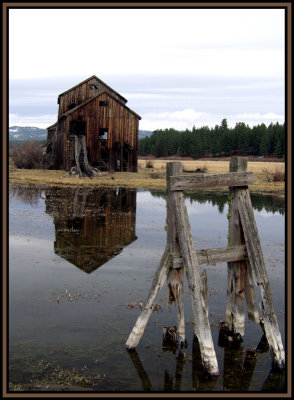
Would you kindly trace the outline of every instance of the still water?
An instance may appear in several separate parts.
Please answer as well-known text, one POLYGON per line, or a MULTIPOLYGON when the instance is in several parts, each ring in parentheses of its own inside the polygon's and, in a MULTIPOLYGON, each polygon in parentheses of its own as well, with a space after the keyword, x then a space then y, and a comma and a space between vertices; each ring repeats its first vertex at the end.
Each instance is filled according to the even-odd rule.
MULTIPOLYGON (((81 390, 101 392, 181 391, 186 392, 262 392, 282 392, 286 390, 285 373, 272 370, 272 360, 260 326, 253 323, 246 317, 245 334, 239 349, 222 348, 218 343, 218 323, 225 320, 227 272, 225 263, 200 267, 207 270, 209 297, 209 317, 220 374, 217 378, 208 378, 202 373, 197 345, 193 339, 191 299, 186 279, 184 294, 187 348, 167 349, 162 346, 162 327, 177 325, 176 306, 167 311, 167 286, 162 287, 155 300, 160 307, 154 310, 135 352, 128 352, 124 346, 140 312, 140 302, 145 303, 155 271, 165 248, 166 240, 166 203, 163 193, 128 189, 43 188, 35 186, 11 185, 9 192, 9 381, 11 390, 81 390), (258 346, 257 356, 251 360, 248 351, 258 346)), ((270 282, 275 310, 283 342, 285 347, 285 272, 284 203, 270 197, 252 196, 252 202, 270 282)), ((196 249, 223 247, 227 245, 228 222, 226 216, 228 208, 226 195, 191 194, 185 198, 196 249)), ((260 303, 260 295, 256 290, 257 299, 260 303)))

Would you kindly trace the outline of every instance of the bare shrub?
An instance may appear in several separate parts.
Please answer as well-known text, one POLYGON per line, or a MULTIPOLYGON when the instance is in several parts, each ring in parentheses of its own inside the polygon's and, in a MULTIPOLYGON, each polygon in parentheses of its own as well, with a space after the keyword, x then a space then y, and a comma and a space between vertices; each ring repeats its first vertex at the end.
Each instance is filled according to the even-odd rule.
POLYGON ((278 169, 276 169, 273 173, 273 181, 276 182, 284 182, 285 180, 285 171, 278 169))
POLYGON ((277 168, 273 171, 270 171, 266 169, 264 169, 262 170, 262 174, 267 182, 284 182, 285 180, 285 171, 277 168))
POLYGON ((145 164, 145 168, 154 168, 154 161, 152 160, 146 160, 145 164))
POLYGON ((33 141, 28 141, 30 142, 25 142, 21 144, 15 145, 10 147, 9 151, 9 155, 12 159, 15 165, 19 169, 43 169, 47 168, 49 163, 47 155, 43 155, 41 144, 33 141))

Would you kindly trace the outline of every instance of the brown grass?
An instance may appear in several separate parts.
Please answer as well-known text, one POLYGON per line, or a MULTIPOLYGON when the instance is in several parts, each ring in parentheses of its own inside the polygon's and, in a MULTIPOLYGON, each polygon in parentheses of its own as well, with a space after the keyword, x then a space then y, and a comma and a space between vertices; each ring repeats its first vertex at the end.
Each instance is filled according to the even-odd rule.
MULTIPOLYGON (((153 160, 153 168, 146 168, 145 160, 138 160, 138 173, 126 172, 119 172, 111 173, 105 172, 98 176, 92 179, 88 178, 80 178, 73 176, 68 177, 66 172, 61 170, 22 170, 18 169, 9 171, 9 178, 10 182, 14 182, 35 183, 51 185, 68 185, 91 186, 115 186, 158 190, 160 189, 165 190, 166 186, 165 176, 166 168, 166 163, 172 160, 153 160)), ((257 192, 265 194, 273 194, 284 198, 285 184, 279 177, 285 177, 285 164, 282 162, 278 163, 264 162, 252 162, 248 161, 248 170, 254 173, 255 184, 248 187, 253 192, 257 192), (273 180, 268 178, 273 176, 273 180)), ((183 161, 183 170, 188 171, 194 171, 198 168, 207 170, 207 173, 224 173, 229 171, 229 161, 183 161)), ((210 191, 215 189, 206 189, 210 191)))

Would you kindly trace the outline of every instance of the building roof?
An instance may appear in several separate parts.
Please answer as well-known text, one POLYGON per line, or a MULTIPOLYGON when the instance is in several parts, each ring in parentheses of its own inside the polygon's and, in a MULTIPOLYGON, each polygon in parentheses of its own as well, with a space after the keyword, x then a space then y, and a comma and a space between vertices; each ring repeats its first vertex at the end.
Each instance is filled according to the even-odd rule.
POLYGON ((104 89, 103 89, 94 96, 88 99, 82 103, 68 111, 59 116, 59 119, 62 118, 66 117, 72 113, 83 107, 104 93, 111 98, 120 104, 126 109, 130 112, 137 118, 140 120, 141 120, 141 116, 140 116, 132 110, 125 105, 125 104, 121 102, 116 98, 109 93, 104 89))
POLYGON ((117 92, 104 82, 96 76, 94 75, 92 75, 92 76, 86 79, 78 84, 67 90, 58 95, 58 99, 57 103, 59 104, 60 100, 60 97, 75 89, 81 85, 94 78, 117 95, 125 102, 127 102, 127 99, 126 99, 117 92))
POLYGON ((55 123, 51 125, 46 128, 47 130, 52 128, 56 127, 57 123, 58 122, 55 123))

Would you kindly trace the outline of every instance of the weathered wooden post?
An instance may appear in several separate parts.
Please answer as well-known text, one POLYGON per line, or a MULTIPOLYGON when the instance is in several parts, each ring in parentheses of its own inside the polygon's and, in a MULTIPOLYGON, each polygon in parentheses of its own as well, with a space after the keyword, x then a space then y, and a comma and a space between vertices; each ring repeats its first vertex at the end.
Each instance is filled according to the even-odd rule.
POLYGON ((260 288, 262 302, 261 303, 261 307, 263 318, 262 322, 267 339, 269 343, 274 363, 279 368, 285 368, 285 354, 276 316, 274 310, 270 286, 260 242, 254 215, 249 192, 247 188, 240 189, 238 194, 239 200, 239 212, 243 230, 249 261, 253 270, 257 286, 260 288))
POLYGON ((171 257, 172 264, 167 276, 168 290, 168 310, 173 301, 178 304, 178 331, 181 344, 182 346, 185 341, 185 324, 184 315, 183 292, 183 268, 179 243, 177 232, 176 222, 174 210, 175 208, 175 198, 176 194, 170 190, 170 176, 177 176, 182 174, 182 163, 178 162, 171 162, 166 165, 167 196, 167 245, 169 246, 172 258, 171 257))
MULTIPOLYGON (((245 288, 246 264, 244 260, 238 261, 228 262, 227 300, 226 315, 226 322, 230 331, 235 335, 238 333, 242 336, 244 335, 245 311, 244 310, 245 288)), ((229 222, 229 235, 228 233, 229 246, 235 246, 244 244, 243 234, 238 210, 239 206, 238 201, 238 195, 239 187, 230 187, 230 203, 228 216, 229 222)), ((232 157, 230 163, 230 172, 244 172, 247 168, 247 159, 244 157, 232 157)))
MULTIPOLYGON (((171 176, 168 176, 167 186, 168 188, 168 195, 173 203, 175 216, 176 229, 175 234, 178 239, 178 246, 181 253, 192 298, 192 302, 194 325, 194 334, 198 339, 202 361, 207 372, 211 375, 218 375, 219 371, 208 318, 208 310, 203 296, 202 281, 200 274, 198 261, 188 217, 187 211, 184 198, 184 194, 182 190, 178 190, 172 193, 171 176)), ((172 176, 174 180, 179 175, 180 169, 177 174, 172 176)), ((167 168, 173 168, 172 166, 167 168)))

